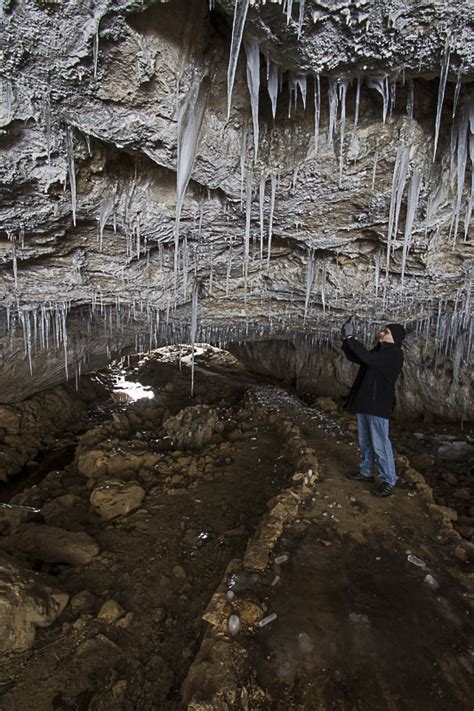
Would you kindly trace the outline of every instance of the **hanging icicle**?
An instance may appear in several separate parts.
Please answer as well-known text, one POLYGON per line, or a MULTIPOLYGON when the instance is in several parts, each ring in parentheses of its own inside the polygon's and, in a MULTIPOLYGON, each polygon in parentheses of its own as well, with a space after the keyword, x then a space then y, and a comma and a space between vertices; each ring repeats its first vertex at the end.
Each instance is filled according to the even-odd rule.
POLYGON ((433 161, 435 160, 436 156, 440 130, 441 118, 442 111, 444 100, 446 84, 449 71, 450 53, 450 38, 448 37, 443 58, 439 83, 435 124, 435 133, 433 153, 433 161))
POLYGON ((413 172, 408 190, 407 209, 404 237, 402 256, 401 283, 403 285, 404 281, 407 258, 411 244, 412 231, 417 209, 421 187, 421 180, 422 176, 420 171, 417 169, 413 172))
POLYGON ((230 118, 233 88, 234 84, 236 71, 245 24, 249 6, 251 0, 235 0, 234 14, 231 43, 228 67, 227 76, 227 119, 230 118))
POLYGON ((71 201, 73 224, 76 227, 76 208, 77 204, 76 185, 75 167, 73 127, 67 125, 66 130, 66 146, 68 162, 69 179, 71 196, 71 201))
POLYGON ((321 98, 320 77, 318 73, 314 77, 314 131, 315 153, 318 154, 319 138, 320 127, 321 109, 321 98))
POLYGON ((254 138, 254 162, 257 162, 259 138, 259 99, 260 77, 260 49, 257 40, 251 39, 244 42, 244 46, 247 60, 247 82, 250 96, 254 138))
POLYGON ((274 120, 276 116, 279 86, 279 70, 277 65, 272 62, 268 56, 266 57, 267 69, 267 88, 271 103, 272 107, 272 114, 274 120))
POLYGON ((201 127, 206 107, 210 82, 208 76, 204 75, 193 81, 187 95, 179 109, 178 118, 177 159, 177 194, 175 224, 175 243, 174 266, 175 282, 177 277, 180 220, 182 208, 186 191, 190 178, 197 150, 201 127))
POLYGON ((193 287, 191 306, 191 324, 190 329, 191 351, 191 397, 194 397, 194 383, 195 361, 195 345, 197 332, 198 312, 198 298, 199 284, 195 283, 193 287))
POLYGON ((271 250, 273 231, 273 223, 275 203, 276 194, 277 178, 276 174, 271 174, 271 188, 270 205, 270 209, 268 231, 268 245, 267 264, 270 265, 271 254, 271 250))

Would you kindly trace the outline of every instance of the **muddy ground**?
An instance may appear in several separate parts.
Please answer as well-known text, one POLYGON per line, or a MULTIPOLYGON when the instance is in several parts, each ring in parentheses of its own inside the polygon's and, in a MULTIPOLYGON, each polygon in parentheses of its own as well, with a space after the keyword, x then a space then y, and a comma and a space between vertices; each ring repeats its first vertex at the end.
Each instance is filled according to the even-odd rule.
POLYGON ((195 395, 190 397, 189 352, 171 348, 151 358, 130 360, 119 374, 144 385, 154 397, 127 404, 125 394, 94 414, 94 428, 83 434, 78 447, 63 453, 73 461, 38 478, 14 497, 14 502, 37 506, 42 514, 4 525, 0 547, 46 575, 70 597, 59 619, 46 629, 38 629, 33 646, 23 653, 4 654, 0 661, 0 707, 7 711, 201 709, 474 709, 474 665, 472 645, 472 470, 454 458, 452 468, 439 456, 435 431, 398 431, 399 448, 409 456, 425 454, 424 471, 441 503, 458 509, 461 524, 435 508, 423 478, 403 456, 398 463, 405 484, 389 501, 371 497, 370 486, 347 481, 344 475, 358 466, 353 421, 328 399, 306 405, 291 392, 248 375, 232 357, 204 347, 197 359, 195 395), (80 566, 51 561, 18 550, 19 531, 29 526, 53 526, 73 532, 87 532, 99 547, 99 553, 80 566), (277 494, 285 490, 297 502, 272 540, 267 569, 251 571, 241 587, 229 584, 228 563, 244 561, 277 494), (91 505, 91 493, 108 494, 111 479, 142 498, 129 512, 104 518, 99 507, 91 505), (222 621, 204 622, 214 591, 231 587, 235 599, 226 601, 222 621), (203 649, 222 640, 231 644, 231 657, 211 655, 203 668, 203 649), (229 638, 226 620, 236 610, 241 616, 241 631, 229 638), (231 672, 234 659, 246 659, 237 682, 231 672), (318 481, 306 478, 315 449, 318 481), (275 611, 277 618, 261 629, 257 622, 275 611), (245 602, 248 620, 239 612, 245 602), (407 559, 415 554, 418 566, 407 559))

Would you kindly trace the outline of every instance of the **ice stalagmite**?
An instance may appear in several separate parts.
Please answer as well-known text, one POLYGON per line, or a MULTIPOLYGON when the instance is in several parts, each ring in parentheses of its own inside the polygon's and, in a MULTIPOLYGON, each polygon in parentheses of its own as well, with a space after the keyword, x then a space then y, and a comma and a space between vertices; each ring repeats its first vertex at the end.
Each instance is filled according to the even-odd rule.
POLYGON ((267 64, 267 88, 269 96, 271 101, 273 118, 275 119, 276 115, 277 103, 278 98, 279 76, 279 71, 278 66, 271 61, 269 57, 266 58, 267 64))
POLYGON ((258 42, 254 38, 244 42, 247 61, 247 82, 250 95, 252 115, 254 139, 254 162, 256 162, 258 153, 259 133, 259 99, 260 77, 260 50, 258 42))
POLYGON ((404 281, 406 262, 411 243, 411 239, 414 221, 417 211, 421 185, 421 180, 422 176, 420 170, 414 170, 410 183, 408 191, 406 220, 402 255, 401 282, 403 286, 404 281))
POLYGON ((435 123, 435 132, 433 154, 433 161, 435 161, 440 130, 441 116, 444 100, 447 78, 449 70, 450 56, 449 38, 448 38, 442 63, 439 84, 437 103, 437 107, 435 123))
POLYGON ((71 205, 72 209, 73 225, 76 226, 76 205, 77 201, 76 190, 75 162, 73 136, 73 128, 70 126, 66 126, 66 145, 68 164, 69 179, 71 195, 71 205))
POLYGON ((273 231, 273 223, 275 203, 276 192, 277 178, 275 174, 271 174, 271 185, 270 208, 269 218, 268 233, 268 248, 267 263, 270 264, 271 254, 271 250, 273 231))
POLYGON ((210 82, 208 76, 204 75, 192 81, 189 91, 179 109, 178 120, 177 155, 177 197, 176 201, 174 266, 175 280, 177 276, 180 218, 186 190, 190 179, 198 144, 199 136, 206 106, 210 82))
POLYGON ((229 120, 231 109, 233 88, 240 49, 248 11, 250 0, 235 0, 234 14, 231 43, 230 52, 227 75, 227 117, 229 120))
POLYGON ((198 309, 198 298, 199 284, 195 283, 193 287, 191 305, 191 324, 190 328, 191 354, 191 396, 194 396, 194 382, 195 360, 195 346, 197 331, 198 309))
POLYGON ((318 73, 314 77, 314 130, 315 152, 316 154, 318 152, 319 138, 320 125, 321 111, 321 97, 320 78, 318 73))

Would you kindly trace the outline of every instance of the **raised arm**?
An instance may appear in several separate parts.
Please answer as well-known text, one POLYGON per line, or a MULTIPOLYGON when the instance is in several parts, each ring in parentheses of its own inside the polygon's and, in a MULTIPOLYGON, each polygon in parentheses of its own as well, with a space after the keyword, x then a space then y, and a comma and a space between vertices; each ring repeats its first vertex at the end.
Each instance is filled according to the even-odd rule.
POLYGON ((352 354, 362 363, 369 366, 382 367, 387 365, 391 361, 393 356, 390 350, 382 350, 368 351, 362 343, 353 337, 348 337, 343 343, 352 354))
POLYGON ((344 353, 344 354, 348 360, 359 365, 361 365, 364 363, 360 360, 361 359, 354 354, 351 350, 348 345, 348 341, 354 339, 350 338, 352 339, 345 339, 342 343, 342 349, 344 353))

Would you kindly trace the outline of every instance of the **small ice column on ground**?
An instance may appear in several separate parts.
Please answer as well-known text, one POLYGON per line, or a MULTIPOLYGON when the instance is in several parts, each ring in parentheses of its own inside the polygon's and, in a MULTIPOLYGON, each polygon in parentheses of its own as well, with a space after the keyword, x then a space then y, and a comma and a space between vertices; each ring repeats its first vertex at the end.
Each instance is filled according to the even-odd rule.
POLYGON ((254 137, 254 163, 257 159, 259 139, 259 99, 260 77, 260 50, 258 42, 254 38, 244 42, 247 61, 247 82, 250 95, 254 137))
POLYGON ((74 152, 73 133, 73 128, 70 126, 66 126, 66 145, 68 164, 69 179, 71 195, 71 205, 72 209, 73 225, 76 226, 76 212, 77 202, 76 187, 75 164, 74 152))
POLYGON ((401 283, 403 286, 404 281, 406 262, 411 243, 411 239, 414 221, 417 211, 421 185, 421 180, 422 176, 420 170, 414 170, 410 183, 408 191, 406 220, 405 227, 403 249, 402 256, 401 279, 401 283))
POLYGON ((449 38, 448 38, 442 63, 439 84, 437 103, 437 107, 435 123, 435 133, 433 153, 433 161, 435 161, 440 130, 441 116, 444 100, 447 78, 449 70, 450 54, 449 38))
POLYGON ((248 11, 250 0, 235 0, 234 14, 231 43, 228 67, 227 76, 227 101, 228 105, 227 112, 227 118, 229 119, 231 110, 232 96, 233 88, 240 49, 248 11))
POLYGON ((178 118, 177 159, 177 193, 175 227, 175 243, 174 266, 175 281, 177 276, 180 218, 186 190, 189 183, 198 145, 199 136, 207 101, 209 86, 209 77, 205 75, 193 80, 186 96, 179 109, 178 118))

